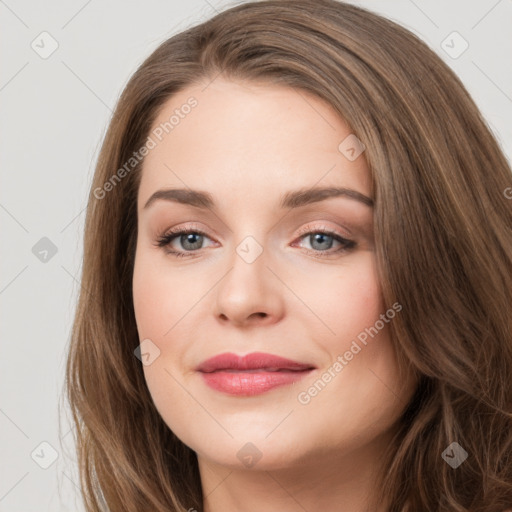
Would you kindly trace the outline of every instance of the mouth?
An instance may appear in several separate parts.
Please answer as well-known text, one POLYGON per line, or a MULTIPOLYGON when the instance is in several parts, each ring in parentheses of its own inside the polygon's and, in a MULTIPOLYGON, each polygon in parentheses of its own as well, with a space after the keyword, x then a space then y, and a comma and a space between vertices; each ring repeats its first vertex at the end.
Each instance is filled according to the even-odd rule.
POLYGON ((248 396, 257 395, 269 391, 274 388, 292 384, 310 374, 316 367, 310 364, 295 361, 270 354, 260 353, 253 353, 242 356, 230 353, 224 353, 204 361, 196 370, 200 373, 205 383, 214 390, 231 395, 248 396))

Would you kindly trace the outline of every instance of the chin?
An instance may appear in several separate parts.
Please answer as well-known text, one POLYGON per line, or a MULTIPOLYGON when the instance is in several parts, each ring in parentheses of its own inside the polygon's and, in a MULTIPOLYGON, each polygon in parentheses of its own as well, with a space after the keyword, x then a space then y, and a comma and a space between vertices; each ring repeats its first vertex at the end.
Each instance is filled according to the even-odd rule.
POLYGON ((289 446, 281 444, 277 446, 269 442, 263 443, 247 441, 230 440, 230 441, 220 446, 213 450, 211 446, 205 447, 204 451, 199 447, 195 450, 199 457, 203 459, 208 463, 213 463, 229 469, 238 471, 242 470, 253 471, 274 471, 296 466, 300 465, 301 457, 297 457, 293 452, 292 442, 289 446))

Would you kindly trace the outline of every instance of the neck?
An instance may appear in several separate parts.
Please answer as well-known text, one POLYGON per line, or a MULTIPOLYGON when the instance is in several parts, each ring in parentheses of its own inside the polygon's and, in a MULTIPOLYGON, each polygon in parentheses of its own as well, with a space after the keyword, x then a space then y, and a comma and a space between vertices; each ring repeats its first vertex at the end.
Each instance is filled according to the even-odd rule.
POLYGON ((375 490, 383 470, 382 461, 377 454, 382 454, 390 439, 386 436, 351 451, 347 450, 343 452, 332 449, 329 453, 317 454, 308 460, 302 460, 290 467, 275 469, 235 469, 217 465, 212 460, 198 459, 204 498, 204 512, 258 512, 262 510, 269 512, 287 511, 340 510, 344 512, 387 512, 390 503, 374 503, 375 490))

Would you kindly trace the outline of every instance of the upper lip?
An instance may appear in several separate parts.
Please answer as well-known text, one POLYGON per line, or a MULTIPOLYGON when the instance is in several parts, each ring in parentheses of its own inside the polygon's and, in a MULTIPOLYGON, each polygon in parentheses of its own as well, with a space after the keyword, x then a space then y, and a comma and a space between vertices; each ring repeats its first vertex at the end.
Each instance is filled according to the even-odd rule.
POLYGON ((255 369, 270 370, 285 370, 296 371, 314 369, 314 365, 299 362, 268 353, 255 352, 242 356, 232 353, 224 353, 217 355, 202 362, 195 370, 201 372, 208 373, 220 370, 251 370, 255 369))

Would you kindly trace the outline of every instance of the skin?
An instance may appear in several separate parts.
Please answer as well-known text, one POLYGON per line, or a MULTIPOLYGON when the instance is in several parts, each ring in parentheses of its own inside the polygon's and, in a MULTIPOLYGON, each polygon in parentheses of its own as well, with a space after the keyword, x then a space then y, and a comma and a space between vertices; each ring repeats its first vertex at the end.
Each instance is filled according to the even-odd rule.
POLYGON ((207 512, 337 510, 347 512, 384 511, 387 505, 371 503, 377 477, 382 474, 379 459, 390 440, 399 417, 413 393, 415 381, 400 381, 388 323, 356 354, 307 405, 299 402, 298 395, 319 379, 356 338, 386 313, 376 269, 372 208, 349 197, 336 197, 291 210, 278 208, 282 194, 296 189, 325 186, 349 187, 371 198, 371 176, 363 155, 351 162, 337 148, 352 131, 330 106, 311 94, 280 86, 230 81, 220 76, 212 82, 188 87, 168 100, 153 126, 164 122, 193 95, 199 103, 145 158, 138 197, 138 234, 133 281, 134 307, 140 340, 150 339, 161 352, 143 371, 158 413, 178 437, 197 453, 207 512), (227 351, 243 355, 258 350, 314 365, 317 369, 299 382, 250 397, 226 395, 208 387, 195 369, 203 360, 227 351), (188 188, 211 192, 216 204, 215 211, 160 199, 143 208, 154 191, 167 188, 188 188), (177 234, 170 248, 194 254, 179 259, 155 242, 172 227, 189 227, 208 234, 191 249, 177 234), (264 251, 250 264, 235 251, 247 236, 252 236, 264 251), (357 243, 350 251, 337 251, 343 244, 329 237, 319 245, 311 235, 327 229, 357 243), (236 455, 250 441, 263 456, 251 467, 246 467, 236 455))

